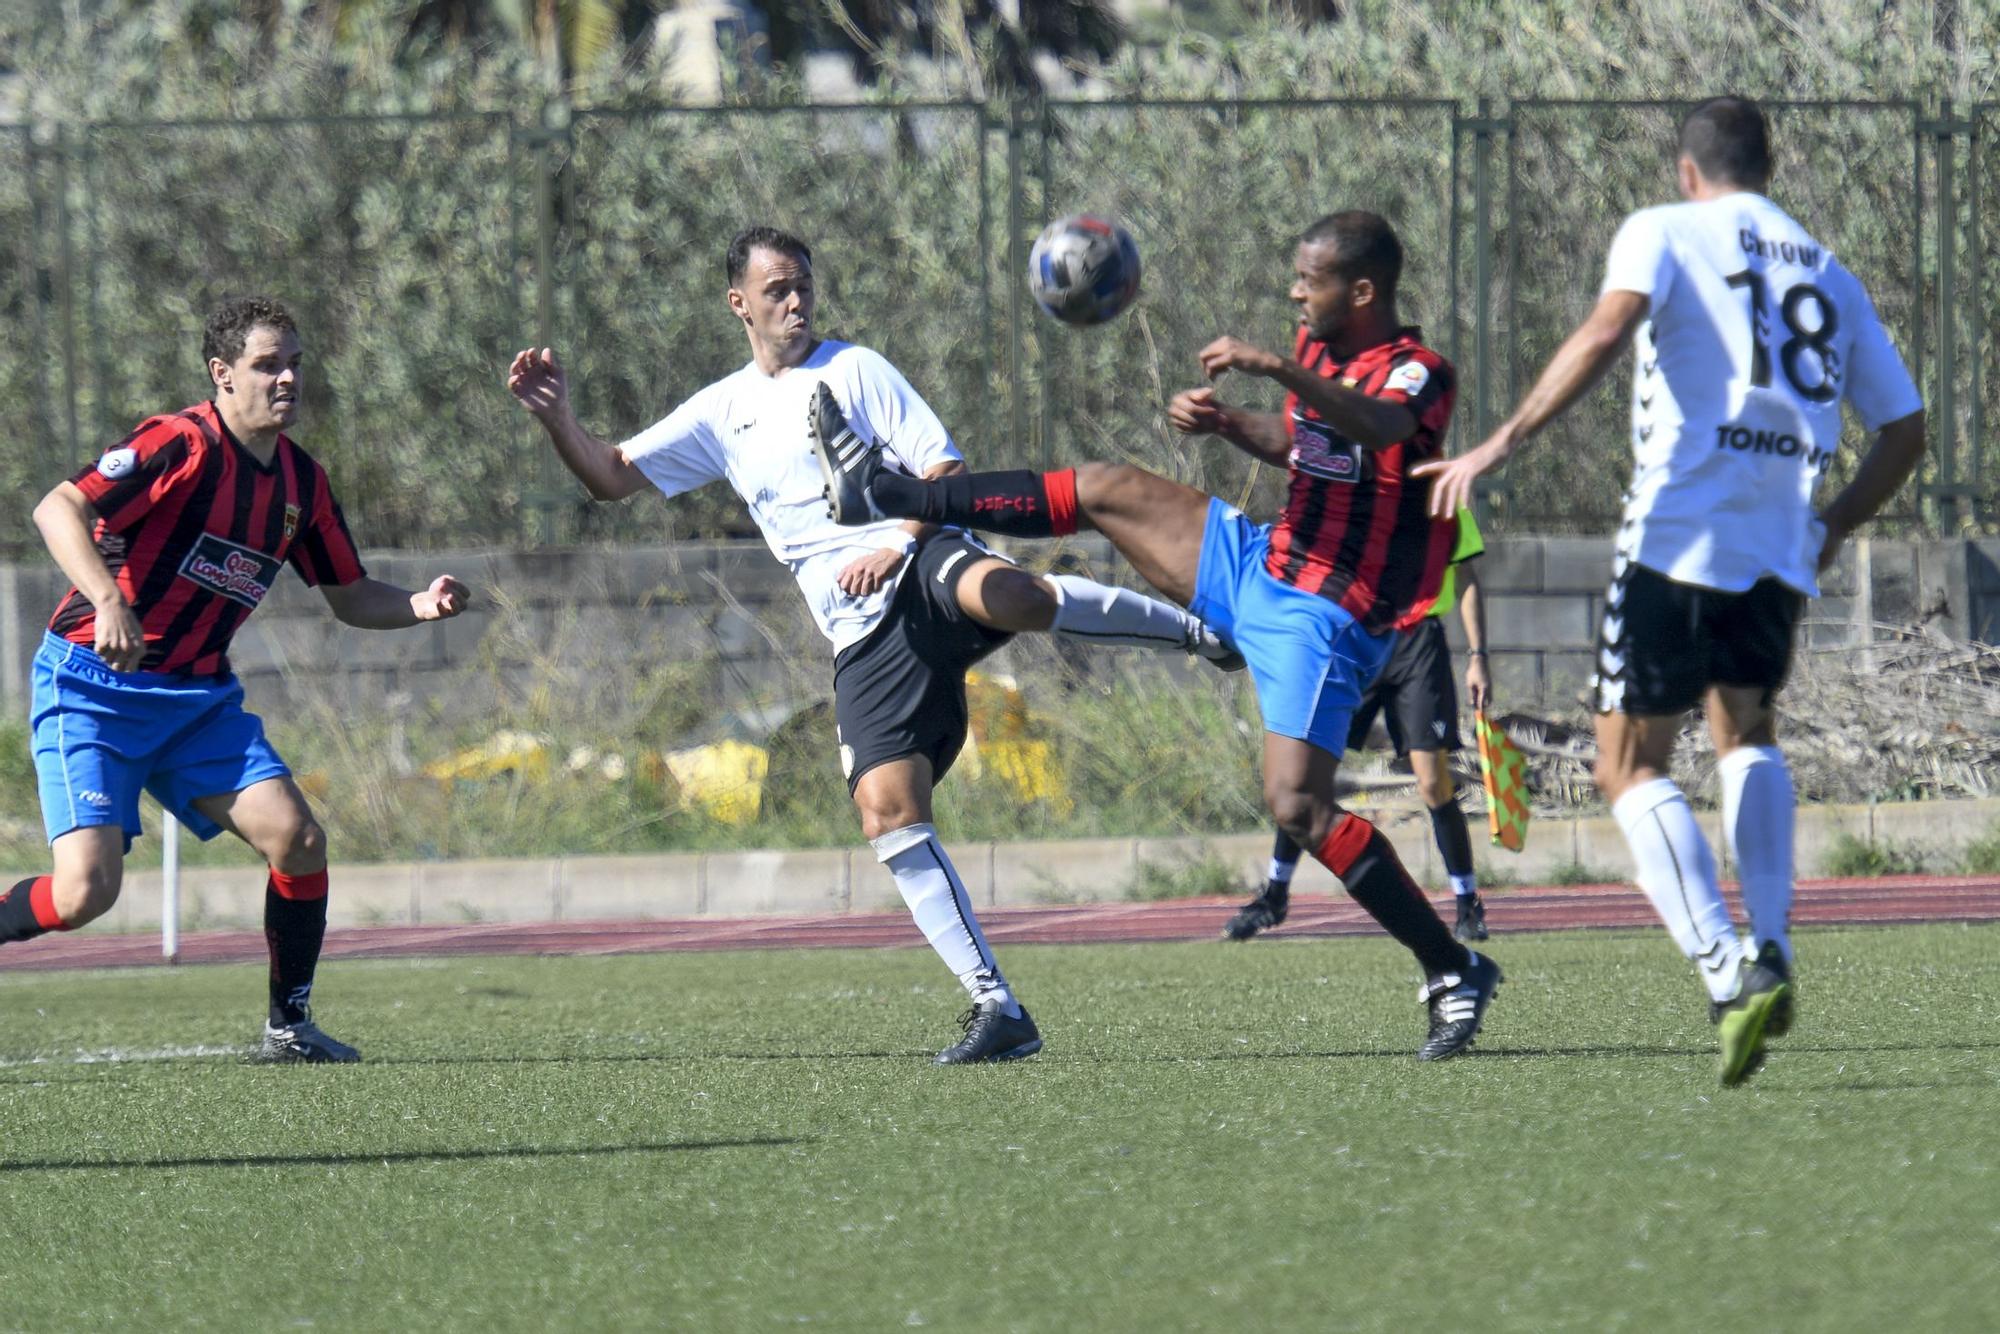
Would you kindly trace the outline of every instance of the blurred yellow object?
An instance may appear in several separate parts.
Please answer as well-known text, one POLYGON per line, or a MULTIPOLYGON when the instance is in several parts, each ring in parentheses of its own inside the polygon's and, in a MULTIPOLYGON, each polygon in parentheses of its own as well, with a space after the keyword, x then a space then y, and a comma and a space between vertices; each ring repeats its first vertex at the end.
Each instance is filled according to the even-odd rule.
POLYGON ((468 748, 426 765, 423 771, 426 776, 441 782, 485 779, 508 773, 532 780, 547 779, 550 764, 547 740, 533 734, 504 730, 495 733, 479 746, 468 748))
POLYGON ((965 778, 977 782, 990 776, 1007 787, 1020 802, 1045 802, 1056 815, 1067 816, 1075 810, 1062 770, 1050 743, 1036 734, 1043 730, 1038 719, 1029 711, 1024 697, 1011 678, 968 673, 967 688, 970 733, 959 763, 965 778))
POLYGON ((765 748, 736 740, 725 741, 669 752, 663 758, 666 770, 677 785, 683 807, 703 809, 713 818, 728 824, 746 824, 756 819, 760 812, 763 789, 769 768, 769 755, 765 748))

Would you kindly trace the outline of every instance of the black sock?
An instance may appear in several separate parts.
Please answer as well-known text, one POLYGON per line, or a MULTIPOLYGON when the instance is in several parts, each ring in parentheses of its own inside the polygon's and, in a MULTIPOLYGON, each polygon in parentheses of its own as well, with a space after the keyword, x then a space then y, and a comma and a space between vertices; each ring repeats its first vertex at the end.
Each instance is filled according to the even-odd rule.
MULTIPOLYGON (((1295 869, 1302 855, 1302 849, 1299 843, 1281 829, 1276 831, 1271 856, 1273 863, 1288 865, 1295 869)), ((1290 876, 1282 879, 1272 876, 1267 879, 1266 897, 1281 901, 1289 897, 1290 876)))
POLYGON ((1438 807, 1430 808, 1429 812, 1435 839, 1448 875, 1456 877, 1470 876, 1474 872, 1472 847, 1467 818, 1457 801, 1453 799, 1438 807))
MULTIPOLYGON (((29 878, 19 882, 0 900, 0 943, 29 940, 56 928, 45 923, 37 912, 34 899, 36 884, 49 878, 44 876, 29 878)), ((52 911, 52 907, 44 908, 44 915, 52 911)))
POLYGON ((1060 528, 1044 474, 1026 469, 980 473, 961 473, 930 481, 887 472, 877 475, 870 489, 877 507, 890 517, 958 526, 1017 537, 1045 537, 1073 530, 1074 484, 1069 490, 1073 521, 1067 529, 1060 528))
POLYGON ((305 1020, 314 976, 327 922, 327 898, 323 896, 308 899, 286 898, 267 886, 265 909, 265 929, 270 961, 269 990, 269 1020, 276 1027, 305 1020))
POLYGON ((1370 823, 1348 813, 1337 822, 1316 854, 1318 859, 1340 877, 1349 895, 1396 939, 1412 952, 1429 977, 1461 971, 1471 964, 1470 952, 1455 939, 1402 865, 1392 846, 1370 823))

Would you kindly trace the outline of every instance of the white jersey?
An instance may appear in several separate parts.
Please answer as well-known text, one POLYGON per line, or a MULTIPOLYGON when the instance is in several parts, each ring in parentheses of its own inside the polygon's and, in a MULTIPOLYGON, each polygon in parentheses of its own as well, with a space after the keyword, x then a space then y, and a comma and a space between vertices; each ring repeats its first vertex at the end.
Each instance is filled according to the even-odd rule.
POLYGON ((744 500, 773 554, 790 568, 816 620, 837 651, 868 636, 885 613, 903 572, 868 597, 851 598, 837 586, 837 574, 855 559, 904 544, 905 532, 897 520, 844 528, 829 518, 822 475, 811 443, 808 411, 818 384, 825 382, 855 431, 882 444, 888 461, 920 476, 934 466, 962 458, 939 419, 892 364, 871 349, 831 340, 820 342, 803 365, 772 377, 751 364, 697 392, 664 419, 620 444, 619 451, 669 497, 724 478, 744 500))
POLYGON ((1860 282, 1785 212, 1760 194, 1736 193, 1721 198, 1649 208, 1628 216, 1612 243, 1603 290, 1638 292, 1650 298, 1649 317, 1638 330, 1632 407, 1635 468, 1618 553, 1678 582, 1739 592, 1770 575, 1813 597, 1823 528, 1815 521, 1811 496, 1839 444, 1843 397, 1870 431, 1921 409, 1921 399, 1860 282))

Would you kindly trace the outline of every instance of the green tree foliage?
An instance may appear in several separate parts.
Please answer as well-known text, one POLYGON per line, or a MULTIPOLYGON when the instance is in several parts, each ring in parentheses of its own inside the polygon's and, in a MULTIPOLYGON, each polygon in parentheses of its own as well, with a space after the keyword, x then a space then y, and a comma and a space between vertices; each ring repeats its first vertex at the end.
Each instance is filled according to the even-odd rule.
MULTIPOLYGON (((1224 330, 1276 345, 1289 341, 1290 237, 1333 206, 1374 206, 1397 222, 1409 251, 1403 307, 1461 365, 1460 440, 1482 395, 1497 415, 1591 298, 1605 243, 1625 210, 1668 198, 1672 106, 1580 107, 1530 99, 1687 99, 1726 87, 1773 99, 1990 99, 2000 11, 1834 1, 1793 11, 1700 0, 1650 6, 1523 0, 1481 6, 1362 0, 1308 25, 1273 13, 1227 37, 1176 27, 1157 45, 1109 44, 1074 5, 958 6, 841 6, 845 20, 884 53, 992 55, 999 40, 1106 56, 1099 87, 1122 98, 1187 99, 1181 106, 1008 103, 1000 64, 978 65, 985 109, 898 106, 918 76, 886 57, 869 108, 810 109, 782 59, 758 106, 673 107, 667 53, 642 40, 649 4, 465 3, 78 0, 0 17, 0 53, 29 123, 0 130, 0 392, 30 428, 0 453, 9 539, 19 549, 34 496, 142 417, 206 393, 195 349, 201 312, 225 291, 273 289, 299 310, 311 365, 304 443, 328 463, 366 542, 424 545, 659 534, 659 504, 590 507, 560 473, 499 385, 510 352, 548 336, 576 367, 580 411, 604 435, 635 431, 745 354, 721 301, 720 250, 745 221, 775 221, 812 237, 821 260, 826 330, 876 345, 901 364, 982 464, 1128 456, 1261 506, 1271 483, 1226 448, 1171 437, 1160 405, 1192 375, 1194 349, 1224 330), (1148 269, 1140 305, 1106 329, 1078 333, 1033 314, 1013 266, 1041 219, 1082 207, 1118 212, 1138 236, 1148 269), (1513 129, 1490 140, 1491 231, 1474 230, 1475 139, 1453 124, 1493 97, 1513 129), (1490 264, 1487 383, 1473 364, 1480 246, 1490 264), (1406 99, 1370 105, 1275 105, 1286 98, 1406 99), (549 35, 569 54, 550 80, 549 35)), ((1780 109, 1778 199, 1799 211, 1862 275, 1936 394, 1939 146, 1917 133, 1918 105, 1780 109)), ((1620 400, 1603 391, 1512 470, 1504 514, 1515 523, 1602 530, 1628 468, 1620 400)), ((1961 259, 1950 310, 1969 339, 1977 310, 2000 305, 1993 265, 1968 292, 1973 219, 1961 137, 1953 234, 1961 259)), ((719 492, 667 506, 675 532, 740 532, 740 506, 719 492)), ((822 38, 833 11, 797 3, 772 8, 773 48, 822 38)), ((1985 108, 1976 145, 1988 189, 2000 166, 2000 116, 1985 108)), ((1226 384, 1226 396, 1274 405, 1259 385, 1226 384)), ((1983 385, 1988 436, 2000 416, 1991 374, 1983 385)), ((1960 431, 1973 396, 1960 349, 1960 431)))

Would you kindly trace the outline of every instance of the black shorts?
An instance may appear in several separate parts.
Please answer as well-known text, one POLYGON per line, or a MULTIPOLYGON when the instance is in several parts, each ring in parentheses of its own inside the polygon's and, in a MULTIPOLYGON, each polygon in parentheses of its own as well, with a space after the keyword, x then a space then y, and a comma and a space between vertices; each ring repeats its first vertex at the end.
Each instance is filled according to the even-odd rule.
POLYGON ((934 783, 948 772, 967 736, 966 670, 1014 637, 971 620, 958 606, 955 589, 967 568, 993 554, 955 530, 935 535, 919 548, 881 622, 867 638, 842 650, 836 657, 834 683, 837 740, 850 795, 861 776, 873 767, 911 755, 923 754, 931 761, 934 783))
POLYGON ((1595 711, 1640 716, 1676 716, 1698 706, 1711 685, 1762 688, 1765 708, 1788 676, 1796 627, 1804 608, 1805 596, 1774 578, 1764 578, 1747 591, 1727 592, 1679 583, 1636 563, 1624 562, 1607 592, 1593 679, 1595 711))
POLYGON ((1398 757, 1413 751, 1457 750, 1462 746, 1457 727, 1457 701, 1450 652, 1440 619, 1428 616, 1415 627, 1400 633, 1387 665, 1374 683, 1365 691, 1351 722, 1347 746, 1352 750, 1362 749, 1379 710, 1398 757))

